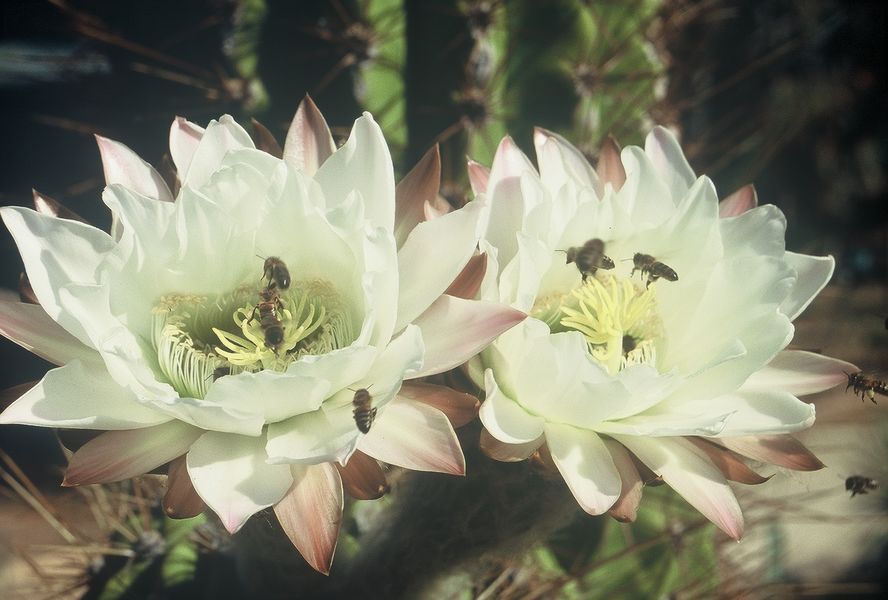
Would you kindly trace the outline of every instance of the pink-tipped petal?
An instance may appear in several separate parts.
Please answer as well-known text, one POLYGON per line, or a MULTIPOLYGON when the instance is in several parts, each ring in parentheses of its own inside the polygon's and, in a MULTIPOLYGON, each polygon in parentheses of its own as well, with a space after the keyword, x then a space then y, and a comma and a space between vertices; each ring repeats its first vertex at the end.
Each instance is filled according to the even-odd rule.
POLYGON ((204 432, 183 422, 174 420, 161 425, 141 429, 112 431, 104 433, 89 441, 74 453, 67 468, 63 485, 69 486, 119 481, 143 474, 185 453, 194 441, 198 439, 204 432))
POLYGON ((168 468, 167 489, 162 501, 165 514, 169 517, 175 519, 185 519, 194 517, 200 514, 206 509, 206 505, 195 490, 187 471, 186 456, 182 455, 171 461, 168 468))
POLYGON ((823 463, 799 441, 790 435, 769 435, 767 436, 755 436, 733 437, 713 439, 712 441, 749 458, 794 470, 807 471, 815 471, 824 467, 823 463))
POLYGON ((251 118, 251 123, 253 130, 253 138, 257 149, 265 152, 276 158, 281 159, 283 154, 282 148, 275 137, 267 127, 254 118, 251 118))
POLYGON ((786 350, 776 355, 768 365, 751 375, 740 389, 752 391, 778 390, 788 392, 796 396, 811 394, 827 390, 847 381, 847 373, 853 373, 859 370, 854 364, 819 354, 804 351, 786 350))
POLYGON ((465 460, 458 440, 449 420, 441 411, 427 405, 396 398, 385 407, 385 411, 379 415, 369 431, 358 443, 358 448, 363 452, 381 461, 413 470, 438 472, 459 475, 465 474, 465 460))
POLYGON ((342 481, 336 468, 330 462, 314 465, 292 465, 294 483, 290 490, 274 507, 274 511, 286 535, 309 564, 316 570, 325 575, 329 574, 342 521, 343 499, 342 481))
POLYGON ((714 466, 705 453, 683 438, 649 438, 630 436, 614 436, 653 471, 662 477, 673 489, 706 517, 731 537, 738 540, 742 537, 744 524, 742 512, 734 494, 721 472, 714 466))
POLYGON ((56 200, 46 195, 39 192, 35 189, 32 189, 33 203, 37 212, 55 217, 78 221, 82 223, 89 224, 85 219, 56 200))
POLYGON ((621 489, 620 496, 614 504, 608 511, 609 515, 620 522, 635 522, 637 515, 637 510, 641 500, 644 485, 631 453, 622 445, 612 440, 605 439, 605 445, 610 453, 619 474, 621 482, 621 489))
POLYGON ((33 304, 39 304, 39 301, 26 273, 22 272, 19 276, 19 298, 22 303, 33 304))
POLYGON ((411 379, 444 372, 461 364, 479 352, 502 333, 526 319, 526 314, 499 303, 461 299, 446 295, 442 295, 421 315, 413 323, 421 328, 426 351, 422 368, 417 373, 410 375, 411 379))
POLYGON ((40 382, 35 380, 19 384, 0 390, 0 412, 4 411, 7 408, 17 399, 22 396, 40 382))
POLYGON ((482 253, 472 257, 457 277, 451 284, 444 293, 458 298, 469 299, 474 299, 480 289, 483 280, 487 271, 488 257, 487 253, 482 253))
POLYGON ((689 437, 688 440, 706 453, 712 463, 720 470, 727 480, 750 485, 756 485, 768 481, 771 477, 763 477, 748 467, 743 461, 730 451, 703 438, 689 437))
POLYGON ((336 465, 341 477, 345 491, 352 497, 359 500, 371 500, 380 498, 387 492, 388 486, 384 472, 377 461, 360 451, 355 451, 349 459, 346 466, 336 465))
POLYGON ((545 441, 545 437, 541 436, 534 440, 529 442, 518 444, 510 444, 502 442, 489 433, 486 429, 482 429, 480 436, 479 444, 482 451, 485 455, 494 460, 502 462, 518 462, 527 459, 536 452, 545 441))
POLYGON ((187 467, 193 486, 202 499, 218 516, 226 530, 232 534, 236 533, 253 514, 279 502, 291 488, 294 478, 289 465, 267 464, 266 459, 264 436, 252 437, 242 435, 210 431, 203 434, 191 447, 187 455, 187 467))
POLYGON ((454 211, 454 207, 449 203, 445 197, 440 194, 436 194, 431 200, 427 201, 423 204, 423 212, 425 221, 432 220, 443 216, 454 211))
POLYGON ((283 160, 309 176, 313 176, 328 157, 332 155, 336 149, 330 130, 324 118, 312 99, 307 94, 299 106, 287 134, 283 151, 283 160))
POLYGON ((602 439, 593 431, 555 423, 546 423, 544 427, 547 445, 554 462, 581 508, 591 515, 599 515, 611 508, 621 494, 621 483, 618 471, 602 439))
POLYGON ((418 401, 433 407, 437 409, 446 415, 455 429, 472 421, 477 416, 480 405, 480 401, 473 395, 456 391, 448 387, 430 384, 413 382, 405 382, 398 393, 399 397, 409 401, 418 401))
POLYGON ((169 138, 170 153, 180 181, 184 179, 200 141, 206 130, 182 117, 176 117, 171 126, 169 138))
POLYGON ((476 196, 484 193, 487 191, 490 175, 490 169, 474 160, 468 159, 468 174, 471 187, 473 192, 476 196))
POLYGON ((621 153, 620 146, 612 136, 608 136, 604 141, 599 156, 596 171, 603 185, 609 183, 612 185, 615 191, 619 191, 622 187, 626 180, 626 172, 620 157, 621 153))
POLYGON ((429 150, 402 180, 396 185, 395 224, 394 233, 398 248, 402 246, 407 237, 417 224, 425 220, 425 204, 435 202, 440 186, 441 165, 439 148, 437 144, 429 150))
POLYGON ((0 334, 29 351, 54 364, 61 365, 75 359, 97 363, 100 359, 98 353, 78 340, 47 315, 40 305, 0 301, 0 334))
POLYGON ((100 152, 104 170, 106 185, 119 184, 144 196, 162 201, 173 202, 173 196, 160 174, 151 166, 125 145, 101 136, 95 135, 100 152))
POLYGON ((744 213, 749 210, 758 206, 758 202, 756 190, 752 184, 747 184, 734 192, 719 202, 719 217, 722 218, 734 217, 744 213))

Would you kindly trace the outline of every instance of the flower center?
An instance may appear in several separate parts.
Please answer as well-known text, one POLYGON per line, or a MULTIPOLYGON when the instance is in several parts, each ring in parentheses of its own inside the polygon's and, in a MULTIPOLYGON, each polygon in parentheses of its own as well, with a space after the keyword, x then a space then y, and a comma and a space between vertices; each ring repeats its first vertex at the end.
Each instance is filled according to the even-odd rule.
POLYGON ((630 279, 620 278, 605 273, 596 273, 579 286, 564 294, 556 294, 538 299, 530 314, 546 322, 552 332, 577 331, 583 334, 587 341, 590 355, 611 373, 615 373, 629 365, 641 363, 655 365, 656 360, 655 343, 661 332, 661 324, 656 311, 655 286, 645 286, 630 279))
POLYGON ((255 285, 240 286, 231 292, 215 297, 179 294, 163 296, 152 312, 154 316, 153 345, 158 357, 158 367, 181 396, 203 398, 215 379, 225 375, 269 369, 282 372, 301 356, 323 354, 346 346, 354 341, 356 334, 346 306, 332 285, 325 280, 293 281, 288 290, 270 289, 255 285))

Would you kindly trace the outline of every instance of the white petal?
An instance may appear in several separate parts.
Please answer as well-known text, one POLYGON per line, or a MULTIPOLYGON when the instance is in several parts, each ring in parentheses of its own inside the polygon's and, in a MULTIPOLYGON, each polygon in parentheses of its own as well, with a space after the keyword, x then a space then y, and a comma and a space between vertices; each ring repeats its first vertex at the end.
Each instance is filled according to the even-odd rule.
POLYGON ((490 434, 500 441, 511 444, 523 444, 534 441, 543 434, 545 421, 541 417, 532 415, 505 394, 497 384, 492 369, 486 369, 485 374, 485 387, 486 397, 480 408, 479 417, 490 434))
POLYGON ((385 407, 384 411, 377 417, 368 433, 362 437, 358 444, 359 450, 381 461, 413 470, 438 472, 459 475, 465 474, 465 462, 459 442, 449 421, 443 413, 425 404, 396 399, 385 407))
POLYGON ((106 253, 112 249, 114 242, 109 235, 95 228, 78 222, 45 216, 30 210, 17 207, 5 207, 0 210, 0 214, 13 236, 21 254, 29 280, 43 308, 55 321, 85 344, 90 345, 90 335, 79 322, 62 310, 58 293, 69 282, 96 284, 97 271, 106 253))
POLYGON ((250 437, 208 431, 194 443, 187 455, 188 472, 196 491, 208 506, 218 515, 227 531, 232 534, 238 531, 250 516, 263 509, 275 504, 283 498, 294 481, 289 465, 267 465, 263 437, 250 437))
POLYGON ((786 252, 783 258, 798 272, 798 280, 788 296, 780 306, 780 310, 788 316, 790 320, 794 320, 813 300, 820 291, 824 288, 831 278, 835 267, 835 261, 832 256, 822 257, 786 252))
POLYGON ((479 352, 498 336, 526 318, 525 314, 502 304, 489 302, 462 299, 444 295, 439 298, 420 316, 413 323, 422 330, 422 337, 425 347, 424 361, 421 369, 410 375, 410 379, 444 372, 461 364, 479 352))
POLYGON ((617 194, 618 203, 631 215, 631 220, 638 228, 658 225, 666 220, 672 212, 678 199, 667 201, 671 196, 671 192, 664 182, 658 175, 648 156, 638 147, 630 146, 623 149, 621 158, 627 174, 626 182, 617 194))
POLYGON ((645 141, 645 152, 659 175, 666 184, 671 193, 673 202, 677 204, 685 195, 696 179, 695 175, 683 153, 681 148, 673 133, 666 128, 657 126, 649 133, 645 141))
POLYGON ((330 462, 325 464, 302 466, 293 464, 292 471, 294 483, 289 491, 275 506, 274 510, 285 533, 300 553, 313 568, 324 574, 328 574, 331 566, 342 521, 343 501, 343 492, 342 481, 336 468, 330 462))
POLYGON ((708 459, 702 451, 681 438, 661 439, 656 440, 626 436, 617 436, 617 440, 622 443, 653 471, 659 475, 677 492, 711 521, 733 538, 739 540, 743 532, 743 516, 733 492, 721 473, 708 459))
POLYGON ((372 347, 362 347, 353 345, 321 355, 306 355, 287 367, 288 374, 310 377, 329 382, 329 389, 334 392, 349 386, 355 382, 364 378, 377 357, 378 351, 372 347))
POLYGON ((0 424, 19 424, 65 428, 130 429, 156 425, 170 421, 170 416, 139 403, 135 395, 116 384, 103 368, 73 360, 64 366, 49 371, 38 384, 7 408, 0 416, 0 424))
POLYGON ((211 386, 205 398, 206 402, 256 415, 266 423, 273 423, 300 414, 317 410, 330 391, 330 382, 321 379, 266 370, 255 373, 246 372, 221 378, 211 386))
POLYGON ((329 128, 324 118, 311 98, 306 96, 299 105, 286 137, 283 153, 283 160, 298 170, 311 177, 316 173, 319 168, 335 151, 336 147, 329 128))
POLYGON ((181 117, 176 117, 171 126, 169 140, 170 152, 173 162, 176 167, 179 180, 183 180, 190 166, 193 157, 204 134, 205 129, 181 117))
POLYGON ((124 144, 96 135, 104 170, 104 174, 107 185, 120 184, 140 194, 153 199, 172 203, 173 197, 167 185, 157 171, 124 144))
POLYGON ((398 315, 394 331, 399 331, 423 312, 448 288, 472 256, 477 246, 477 227, 482 207, 481 203, 473 202, 464 207, 436 219, 418 224, 409 235, 398 253, 398 264, 400 285, 398 299, 398 315))
POLYGON ((602 514, 610 508, 619 497, 621 492, 621 483, 618 471, 603 441, 595 432, 555 423, 545 423, 545 436, 552 458, 580 506, 588 513, 594 515, 602 514))
POLYGON ((773 205, 768 204, 747 211, 738 216, 719 220, 719 224, 725 256, 734 257, 753 255, 763 255, 783 258, 785 249, 786 218, 780 209, 773 205))
POLYGON ((226 154, 231 150, 245 148, 255 148, 254 144, 248 133, 228 115, 224 115, 217 121, 211 121, 200 140, 186 171, 180 171, 179 176, 182 181, 182 185, 198 189, 208 182, 211 175, 219 169, 226 154))
POLYGON ((85 362, 101 362, 99 354, 79 341, 50 318, 40 305, 0 301, 0 334, 40 357, 56 365, 62 365, 77 358, 85 362))
POLYGON ((510 138, 506 137, 501 142, 495 155, 487 192, 490 209, 485 238, 498 250, 498 259, 501 264, 507 264, 512 258, 517 250, 516 233, 522 230, 527 207, 523 197, 520 182, 522 173, 537 177, 535 169, 525 155, 521 152, 510 138))
POLYGON ((534 128, 534 142, 542 181, 554 195, 569 178, 580 187, 590 187, 596 190, 601 189, 601 183, 597 175, 583 154, 563 137, 553 132, 540 128, 534 128))
POLYGON ((373 226, 383 228, 389 232, 393 232, 395 207, 395 189, 393 168, 390 154, 381 130, 368 112, 356 120, 348 141, 323 163, 315 175, 315 180, 320 183, 329 207, 334 207, 344 201, 352 190, 358 190, 364 199, 365 216, 373 226))
POLYGON ((857 372, 857 367, 849 362, 810 352, 786 350, 776 355, 767 366, 752 374, 742 386, 740 391, 784 391, 797 396, 811 394, 823 391, 845 382, 848 373, 857 372))
POLYGON ((365 387, 374 386, 375 395, 388 394, 386 401, 395 393, 403 378, 410 376, 419 371, 423 364, 425 351, 424 340, 420 328, 414 325, 409 325, 403 332, 391 341, 383 351, 379 353, 373 364, 364 377, 355 384, 365 387))
POLYGON ((441 167, 439 147, 436 145, 426 153, 419 161, 396 186, 396 209, 394 234, 399 248, 403 245, 411 231, 420 223, 426 219, 425 214, 426 206, 435 202, 439 191, 441 167))
POLYGON ((692 418, 697 415, 709 414, 711 415, 730 414, 723 429, 717 434, 722 437, 789 433, 810 427, 815 421, 815 405, 802 402, 790 393, 776 390, 762 390, 760 391, 742 391, 713 398, 703 399, 685 403, 670 402, 668 407, 661 405, 670 415, 682 414, 692 418))
POLYGON ((156 426, 131 430, 110 431, 97 436, 79 448, 70 459, 63 485, 75 485, 114 482, 141 475, 185 453, 190 447, 204 432, 180 421, 173 421, 156 426))
POLYGON ((345 389, 327 402, 339 408, 324 408, 269 425, 266 451, 271 463, 314 463, 339 461, 344 462, 351 454, 356 446, 359 433, 356 427, 352 411, 351 401, 353 393, 345 389))

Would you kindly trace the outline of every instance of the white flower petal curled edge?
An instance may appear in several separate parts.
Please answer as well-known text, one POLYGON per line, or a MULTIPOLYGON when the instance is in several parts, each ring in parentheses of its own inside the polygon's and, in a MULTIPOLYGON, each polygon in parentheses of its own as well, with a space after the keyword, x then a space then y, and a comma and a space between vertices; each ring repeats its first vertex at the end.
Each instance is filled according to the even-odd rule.
POLYGON ((401 382, 456 367, 526 315, 507 306, 444 294, 476 252, 482 206, 479 202, 430 222, 417 214, 438 186, 428 173, 412 174, 396 189, 390 156, 380 129, 368 113, 357 120, 346 144, 337 150, 325 122, 309 98, 299 108, 280 159, 255 147, 249 135, 228 115, 204 129, 181 118, 172 123, 169 149, 179 175, 176 196, 155 170, 122 144, 98 137, 107 183, 103 198, 113 214, 112 235, 69 218, 49 199, 37 198, 38 212, 18 207, 2 208, 2 216, 20 250, 37 304, 0 302, 0 332, 58 366, 0 415, 2 423, 107 430, 73 454, 65 479, 69 485, 123 480, 170 462, 166 510, 175 516, 190 516, 208 505, 233 533, 254 513, 273 505, 287 533, 312 567, 328 572, 341 520, 343 487, 359 497, 378 497, 386 483, 376 459, 409 468, 463 474, 464 459, 449 419, 473 410, 473 398, 436 386, 401 382), (257 307, 266 284, 262 257, 279 257, 289 269, 291 283, 277 288, 276 317, 281 339, 266 337, 275 320, 265 322, 257 307), (353 416, 355 391, 369 389, 377 415, 368 433, 360 433, 353 416))
POLYGON ((724 531, 738 540, 743 532, 742 514, 727 480, 754 483, 764 482, 736 454, 796 469, 819 469, 821 463, 789 434, 813 424, 815 407, 796 398, 838 385, 855 366, 829 357, 785 349, 793 334, 792 322, 829 280, 834 266, 832 257, 815 257, 784 251, 784 215, 774 206, 757 206, 751 185, 720 203, 710 179, 694 175, 671 132, 658 127, 647 138, 645 148, 605 145, 597 171, 564 138, 543 130, 534 132, 539 173, 508 137, 500 145, 490 172, 474 162, 468 166, 474 190, 489 202, 490 217, 481 247, 490 257, 481 297, 500 300, 531 315, 523 324, 505 333, 470 364, 470 373, 487 394, 479 414, 485 427, 481 447, 498 460, 523 460, 539 449, 552 460, 582 508, 593 515, 608 512, 620 520, 634 520, 644 479, 659 476, 724 531), (590 240, 601 240, 607 261, 590 254, 573 255, 590 240))

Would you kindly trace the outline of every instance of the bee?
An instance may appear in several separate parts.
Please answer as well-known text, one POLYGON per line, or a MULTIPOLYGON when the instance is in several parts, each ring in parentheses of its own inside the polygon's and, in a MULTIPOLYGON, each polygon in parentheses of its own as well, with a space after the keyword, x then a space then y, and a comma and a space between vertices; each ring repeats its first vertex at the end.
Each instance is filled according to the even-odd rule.
POLYGON ((642 277, 647 276, 646 288, 655 281, 660 278, 673 282, 678 280, 678 275, 675 270, 650 255, 641 253, 635 253, 632 260, 634 265, 630 275, 633 276, 636 271, 640 271, 642 277))
POLYGON ((213 381, 215 381, 224 376, 231 375, 231 367, 227 365, 221 366, 215 368, 212 373, 212 377, 213 381))
POLYGON ((603 253, 605 246, 603 240, 596 238, 591 238, 585 242, 582 246, 571 247, 561 252, 566 252, 566 264, 575 263, 577 268, 582 276, 584 283, 590 275, 594 276, 595 272, 599 269, 609 270, 614 268, 614 263, 612 259, 603 253))
POLYGON ((879 487, 878 481, 871 478, 859 475, 849 476, 845 481, 845 487, 846 491, 851 491, 851 496, 852 498, 858 494, 863 495, 875 490, 879 487))
POLYGON ((279 257, 267 257, 264 262, 264 278, 267 279, 269 288, 276 288, 285 290, 289 288, 291 281, 290 273, 285 263, 279 257))
POLYGON ((888 383, 867 375, 861 372, 855 373, 845 373, 848 379, 848 383, 845 391, 852 387, 855 395, 859 394, 862 400, 868 398, 876 405, 875 394, 880 394, 888 397, 888 383))
POLYGON ((277 353, 278 346, 283 342, 284 336, 284 330, 277 312, 283 308, 279 295, 275 287, 270 286, 262 289, 259 293, 260 301, 254 309, 248 323, 252 323, 256 319, 257 313, 259 322, 264 334, 265 345, 270 349, 277 353))
POLYGON ((369 432, 377 412, 377 408, 372 407, 372 396, 366 388, 362 388, 355 391, 352 403, 354 407, 353 416, 357 427, 360 432, 365 434, 369 432))

